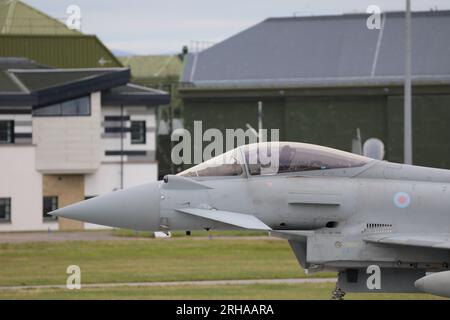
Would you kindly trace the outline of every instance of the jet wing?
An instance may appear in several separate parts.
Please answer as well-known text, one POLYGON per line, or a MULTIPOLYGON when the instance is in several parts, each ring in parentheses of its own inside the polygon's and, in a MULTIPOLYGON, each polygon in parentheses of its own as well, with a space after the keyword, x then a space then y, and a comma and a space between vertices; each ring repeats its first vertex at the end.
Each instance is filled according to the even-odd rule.
POLYGON ((388 244, 395 245, 408 246, 428 248, 441 249, 450 249, 450 234, 431 234, 427 235, 421 234, 379 234, 377 235, 372 235, 365 238, 364 241, 371 243, 388 244))
POLYGON ((266 230, 268 231, 272 229, 260 220, 252 215, 211 209, 189 208, 181 208, 176 210, 177 211, 199 217, 232 225, 246 229, 259 230, 266 230))

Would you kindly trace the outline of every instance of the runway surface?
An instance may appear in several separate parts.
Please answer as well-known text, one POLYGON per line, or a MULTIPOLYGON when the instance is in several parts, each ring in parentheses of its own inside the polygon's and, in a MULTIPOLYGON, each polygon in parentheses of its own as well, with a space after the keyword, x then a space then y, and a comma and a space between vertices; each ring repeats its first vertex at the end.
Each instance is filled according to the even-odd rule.
MULTIPOLYGON (((143 282, 121 283, 108 283, 86 284, 81 285, 82 288, 99 288, 122 287, 150 287, 173 286, 209 286, 232 285, 242 285, 265 284, 293 284, 316 283, 334 283, 338 280, 335 278, 304 278, 300 279, 266 279, 234 280, 219 280, 197 281, 185 281, 163 282, 143 282)), ((33 286, 8 286, 0 287, 0 291, 11 290, 47 289, 66 289, 66 285, 37 285, 33 286)))
MULTIPOLYGON (((53 242, 76 241, 122 241, 126 240, 135 241, 152 241, 156 238, 142 237, 132 237, 118 236, 113 234, 112 230, 105 230, 99 231, 74 231, 66 232, 62 231, 52 232, 10 232, 0 233, 0 243, 19 243, 42 242, 53 242)), ((276 241, 281 239, 267 236, 241 236, 237 237, 231 236, 223 236, 201 237, 192 236, 188 239, 202 240, 221 239, 258 240, 272 240, 276 241)), ((170 238, 166 238, 163 240, 182 240, 187 238, 185 237, 174 237, 170 238)))

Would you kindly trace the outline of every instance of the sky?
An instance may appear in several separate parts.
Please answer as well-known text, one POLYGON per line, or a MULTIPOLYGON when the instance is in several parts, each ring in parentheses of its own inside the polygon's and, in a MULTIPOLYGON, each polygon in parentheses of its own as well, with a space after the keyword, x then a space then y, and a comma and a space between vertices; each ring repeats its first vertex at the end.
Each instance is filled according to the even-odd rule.
MULTIPOLYGON (((81 10, 81 29, 84 33, 97 35, 110 49, 135 54, 157 54, 178 53, 184 45, 189 45, 196 41, 219 42, 270 17, 296 16, 365 12, 370 5, 378 5, 382 11, 397 11, 404 10, 406 0, 252 0, 230 0, 226 1, 208 0, 169 0, 165 1, 157 0, 57 0, 24 0, 30 5, 54 17, 65 20, 68 15, 66 11, 69 5, 77 5, 81 10)), ((411 0, 413 11, 436 9, 443 10, 450 10, 450 0, 411 0)))

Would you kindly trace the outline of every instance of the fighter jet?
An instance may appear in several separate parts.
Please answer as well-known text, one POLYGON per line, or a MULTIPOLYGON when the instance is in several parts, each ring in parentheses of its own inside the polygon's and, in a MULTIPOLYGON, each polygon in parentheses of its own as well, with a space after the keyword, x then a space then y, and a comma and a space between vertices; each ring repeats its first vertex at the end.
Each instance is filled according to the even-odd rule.
POLYGON ((287 142, 267 142, 241 146, 177 174, 165 176, 164 180, 110 193, 56 210, 52 215, 108 226, 149 231, 230 229, 263 230, 274 236, 287 239, 299 263, 307 272, 334 271, 338 273, 336 288, 332 293, 332 299, 342 299, 346 292, 423 292, 450 297, 450 170, 422 167, 381 161, 334 149, 310 144, 287 142))

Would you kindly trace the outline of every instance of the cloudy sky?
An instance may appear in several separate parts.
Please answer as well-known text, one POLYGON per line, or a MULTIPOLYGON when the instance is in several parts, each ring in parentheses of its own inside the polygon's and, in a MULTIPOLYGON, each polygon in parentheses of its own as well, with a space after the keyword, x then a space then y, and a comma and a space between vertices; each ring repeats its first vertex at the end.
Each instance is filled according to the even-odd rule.
MULTIPOLYGON (((348 0, 344 1, 328 0, 230 0, 226 1, 208 0, 169 0, 165 1, 157 0, 51 0, 24 0, 29 4, 41 10, 54 17, 62 19, 67 18, 66 10, 69 5, 77 5, 81 8, 82 20, 82 29, 83 33, 96 34, 110 49, 130 52, 136 54, 150 54, 173 53, 179 52, 184 44, 188 45, 193 41, 209 41, 216 42, 224 39, 269 17, 301 15, 339 14, 353 12, 365 12, 369 5, 377 5, 384 11, 404 10, 405 0, 348 0)), ((435 9, 450 9, 450 0, 412 0, 412 7, 413 11, 435 9)))

